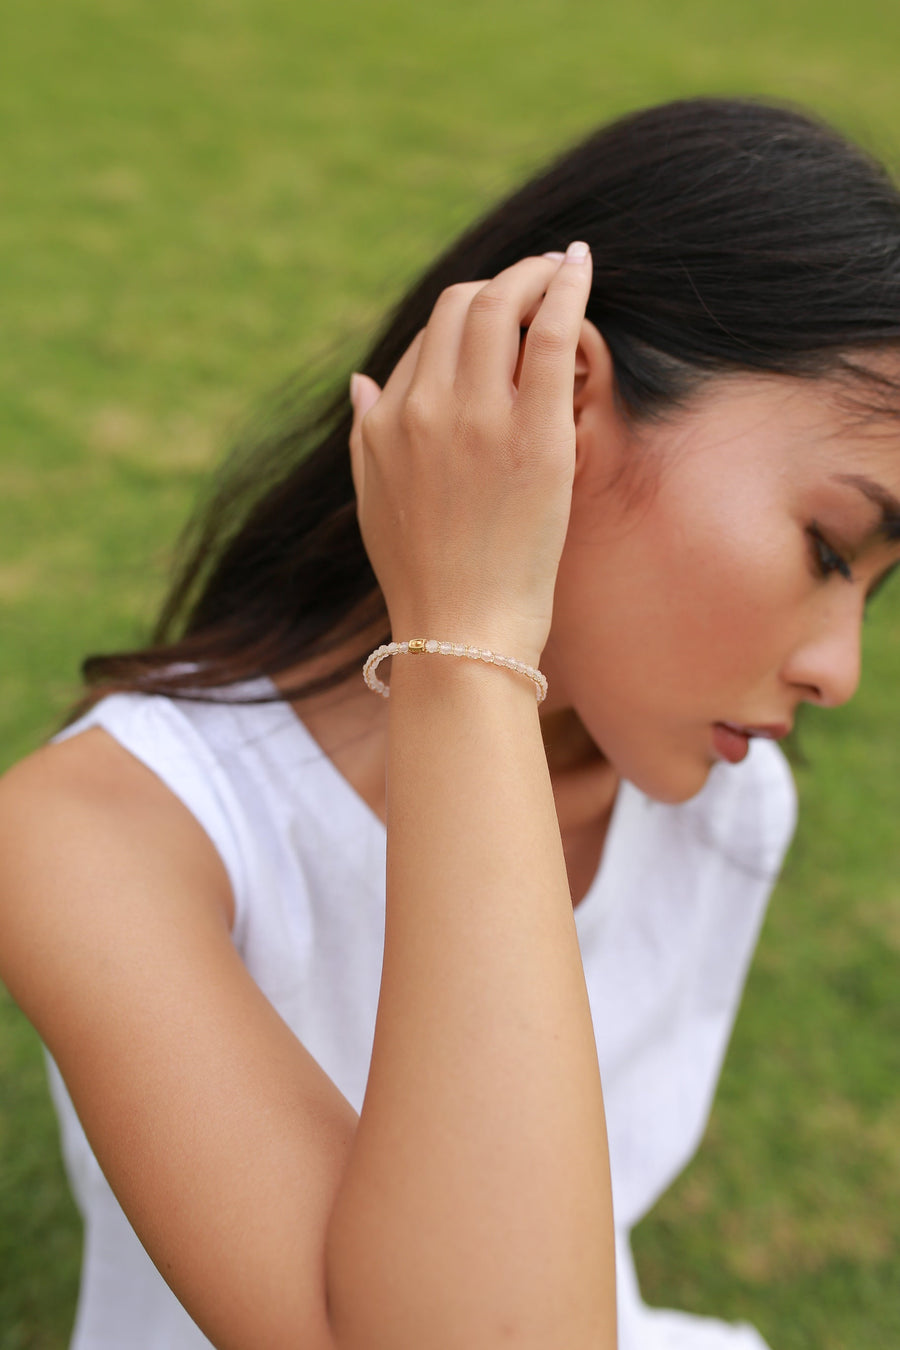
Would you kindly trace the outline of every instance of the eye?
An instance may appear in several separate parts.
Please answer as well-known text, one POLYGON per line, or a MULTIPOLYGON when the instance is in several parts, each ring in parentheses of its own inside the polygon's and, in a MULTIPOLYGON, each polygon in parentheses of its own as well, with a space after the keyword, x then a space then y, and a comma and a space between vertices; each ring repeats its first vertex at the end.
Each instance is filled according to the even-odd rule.
POLYGON ((811 543, 814 562, 819 575, 826 578, 835 572, 839 573, 845 580, 852 581, 852 572, 848 561, 830 545, 821 532, 818 526, 814 525, 809 528, 808 533, 811 543))

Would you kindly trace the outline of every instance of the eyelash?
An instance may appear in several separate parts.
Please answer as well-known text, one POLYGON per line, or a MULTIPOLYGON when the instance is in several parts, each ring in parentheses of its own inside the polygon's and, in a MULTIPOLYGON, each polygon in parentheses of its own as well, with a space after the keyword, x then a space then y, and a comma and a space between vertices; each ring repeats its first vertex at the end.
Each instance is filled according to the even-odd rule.
POLYGON ((853 580, 851 567, 844 557, 835 550, 827 541, 817 526, 813 525, 809 528, 808 532, 812 545, 814 561, 819 574, 825 579, 836 571, 848 582, 853 580))

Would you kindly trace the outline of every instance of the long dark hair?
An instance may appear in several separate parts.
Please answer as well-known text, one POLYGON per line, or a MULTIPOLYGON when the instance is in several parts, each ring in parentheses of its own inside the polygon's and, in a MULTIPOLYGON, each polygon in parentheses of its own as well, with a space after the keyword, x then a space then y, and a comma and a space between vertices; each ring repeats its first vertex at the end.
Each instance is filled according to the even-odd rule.
MULTIPOLYGON (((819 120, 793 109, 746 100, 694 99, 633 113, 593 134, 479 221, 430 268, 394 311, 359 367, 382 385, 427 318, 441 290, 455 282, 490 276, 522 257, 565 247, 574 237, 589 241, 595 261, 594 286, 587 312, 611 349, 621 406, 633 419, 652 418, 680 404, 710 375, 745 370, 809 378, 843 371, 883 412, 887 396, 869 356, 900 341, 900 195, 882 167, 819 120)), ((71 718, 111 690, 144 690, 193 699, 263 674, 273 676, 367 634, 372 644, 389 639, 387 614, 357 526, 347 444, 352 418, 345 372, 329 393, 297 408, 288 397, 270 427, 240 446, 182 540, 174 581, 146 648, 89 657, 81 669, 88 689, 71 718)), ((298 700, 358 675, 365 650, 282 694, 298 700)))

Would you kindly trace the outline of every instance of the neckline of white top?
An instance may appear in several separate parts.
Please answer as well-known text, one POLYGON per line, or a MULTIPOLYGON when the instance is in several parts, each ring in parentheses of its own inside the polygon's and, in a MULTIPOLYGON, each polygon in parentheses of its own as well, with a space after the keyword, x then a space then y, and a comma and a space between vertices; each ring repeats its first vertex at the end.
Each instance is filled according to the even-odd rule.
MULTIPOLYGON (((582 943, 602 919, 614 901, 624 853, 628 853, 638 806, 647 800, 632 784, 621 780, 613 804, 599 867, 587 892, 573 911, 579 938, 582 943)), ((293 706, 285 700, 279 700, 283 713, 285 727, 303 748, 307 755, 312 752, 330 783, 333 791, 341 796, 369 831, 374 830, 382 839, 386 839, 386 826, 321 747, 293 706)), ((277 687, 266 677, 262 679, 270 692, 278 692, 277 687)), ((286 759, 291 761, 294 757, 290 746, 285 745, 286 759)))

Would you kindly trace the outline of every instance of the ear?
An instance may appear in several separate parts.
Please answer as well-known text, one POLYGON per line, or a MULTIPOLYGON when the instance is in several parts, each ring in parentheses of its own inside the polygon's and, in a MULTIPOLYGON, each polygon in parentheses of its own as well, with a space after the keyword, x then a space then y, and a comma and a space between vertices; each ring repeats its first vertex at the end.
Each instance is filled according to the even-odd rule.
POLYGON ((602 394, 614 398, 614 373, 612 359, 603 336, 593 323, 586 319, 582 322, 582 329, 576 353, 574 392, 574 411, 577 425, 586 403, 602 394))
POLYGON ((605 340, 595 325, 584 319, 576 356, 573 404, 576 429, 576 477, 583 476, 591 463, 602 461, 607 470, 624 450, 627 431, 617 397, 613 361, 605 340))

